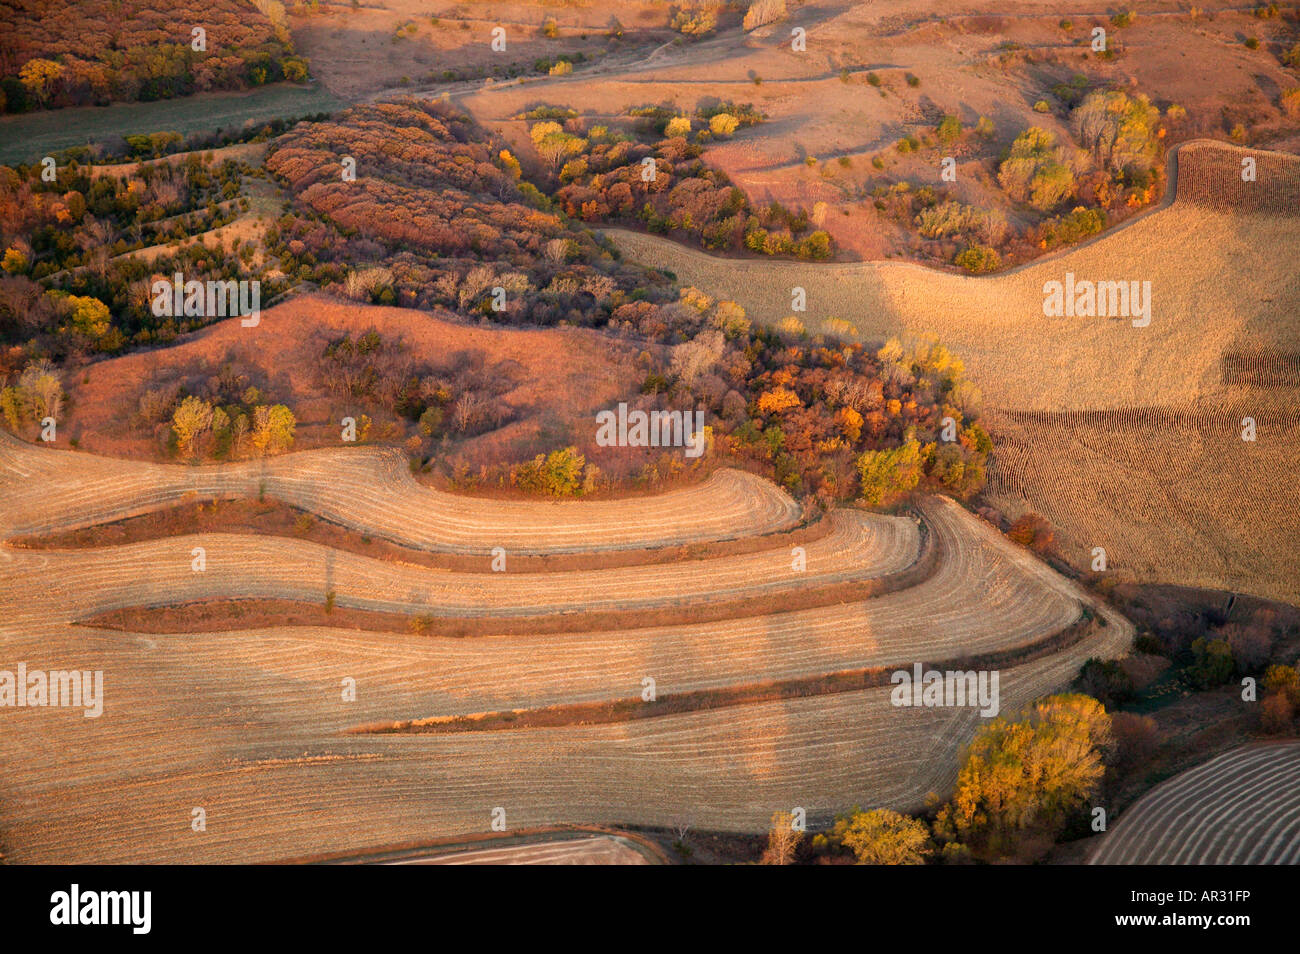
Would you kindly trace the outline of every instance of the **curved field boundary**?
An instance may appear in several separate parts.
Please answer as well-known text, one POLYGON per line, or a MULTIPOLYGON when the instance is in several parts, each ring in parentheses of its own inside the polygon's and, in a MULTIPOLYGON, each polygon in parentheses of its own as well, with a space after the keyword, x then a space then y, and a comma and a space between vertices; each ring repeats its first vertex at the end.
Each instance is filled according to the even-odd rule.
POLYGON ((1095 239, 1002 273, 977 277, 937 271, 917 264, 890 262, 805 263, 721 259, 661 237, 617 228, 604 229, 628 259, 672 272, 680 282, 740 303, 754 320, 773 326, 789 315, 790 287, 806 289, 808 332, 845 336, 827 329, 827 318, 849 319, 860 341, 933 334, 962 358, 972 379, 979 382, 989 405, 1001 409, 1057 411, 1184 404, 1222 391, 1220 358, 1264 328, 1271 348, 1300 351, 1300 277, 1293 255, 1300 204, 1290 204, 1291 184, 1300 173, 1300 157, 1198 141, 1179 147, 1173 200, 1095 239), (1151 281, 1153 317, 1148 327, 1134 328, 1128 319, 1044 317, 1044 283, 1065 280, 1067 271, 1084 281, 1151 281), (1260 196, 1221 209, 1203 198, 1219 189, 1230 197, 1252 187, 1260 196), (1248 155, 1259 161, 1257 182, 1240 182, 1240 160, 1248 155))
POLYGON ((270 496, 354 530, 420 549, 489 555, 494 546, 532 554, 647 548, 736 538, 791 528, 802 519, 799 505, 775 485, 749 473, 724 468, 700 484, 648 497, 596 501, 494 500, 445 493, 417 484, 398 450, 366 447, 312 450, 249 462, 191 467, 126 461, 32 446, 0 434, 0 490, 9 500, 1 516, 0 536, 29 535, 87 526, 163 509, 182 500, 270 496))
POLYGON ((1238 747, 1163 783, 1141 797, 1124 814, 1089 859, 1089 864, 1300 864, 1300 742, 1238 747))
POLYGON ((94 612, 137 606, 158 606, 212 599, 266 598, 320 603, 334 593, 337 605, 364 610, 472 618, 530 616, 567 612, 604 612, 684 607, 703 601, 744 599, 792 589, 885 578, 914 566, 921 554, 921 539, 916 520, 858 511, 832 513, 832 533, 805 546, 807 569, 795 572, 789 549, 690 561, 609 569, 534 573, 465 573, 383 561, 276 537, 220 534, 204 534, 80 551, 42 551, 52 574, 80 580, 82 605, 94 612), (206 570, 195 572, 192 555, 198 546, 205 551, 206 570))
MULTIPOLYGON (((720 621, 553 635, 498 636, 468 640, 357 632, 331 627, 290 627, 175 636, 135 635, 142 644, 216 654, 221 669, 253 669, 295 688, 283 700, 289 718, 313 697, 332 698, 337 677, 350 676, 370 687, 351 710, 324 720, 337 731, 360 722, 603 700, 639 691, 645 676, 656 679, 659 693, 721 688, 762 678, 781 679, 890 664, 907 659, 956 658, 1018 646, 1063 629, 1077 619, 1082 605, 1111 620, 1108 631, 1132 633, 1128 623, 949 499, 927 499, 921 506, 936 543, 938 568, 915 586, 849 603, 720 621)), ((150 592, 172 596, 199 578, 230 571, 229 581, 239 592, 266 581, 274 591, 295 573, 238 562, 224 569, 211 548, 205 574, 190 571, 188 546, 162 567, 156 555, 133 548, 141 559, 123 562, 123 548, 66 555, 15 551, 10 574, 0 578, 0 603, 8 614, 0 629, 47 629, 57 621, 85 617, 91 607, 146 603, 150 592)), ((339 559, 335 580, 340 603, 356 591, 370 594, 370 578, 339 559)), ((81 642, 122 641, 122 634, 77 627, 71 630, 81 642)))
MULTIPOLYGON (((359 533, 268 497, 262 500, 198 501, 108 523, 53 533, 9 538, 8 546, 42 551, 77 550, 175 538, 198 533, 246 534, 301 541, 376 559, 460 572, 481 573, 492 564, 491 557, 415 549, 359 533)), ((796 528, 735 539, 638 550, 613 550, 596 553, 510 554, 509 572, 544 572, 647 565, 747 554, 807 545, 832 533, 835 521, 815 510, 796 528)))
MULTIPOLYGON (((888 666, 828 673, 816 676, 732 686, 722 690, 693 690, 645 701, 638 698, 624 698, 600 702, 563 704, 536 708, 428 718, 357 726, 345 730, 350 734, 437 734, 615 723, 785 699, 831 694, 888 686, 893 672, 912 668, 913 660, 888 666)), ((1080 642, 1094 625, 1089 613, 1063 629, 1025 645, 954 660, 921 663, 923 670, 1000 670, 1040 659, 1080 642)))
MULTIPOLYGON (((0 749, 6 768, 0 838, 21 861, 268 861, 485 831, 494 806, 505 806, 511 830, 561 823, 668 825, 686 815, 697 828, 762 832, 775 809, 803 804, 814 821, 827 820, 847 803, 915 808, 954 779, 960 750, 981 720, 975 710, 903 709, 890 705, 888 688, 782 699, 618 724, 558 727, 521 733, 349 736, 342 731, 358 723, 602 700, 639 691, 645 675, 665 694, 883 665, 902 659, 956 658, 1025 644, 1066 628, 1086 605, 1109 620, 1067 647, 1005 671, 1000 691, 1005 712, 1070 683, 1084 658, 1121 654, 1131 641, 1132 626, 949 499, 929 499, 920 505, 942 557, 934 574, 915 586, 858 603, 718 623, 548 637, 445 640, 311 628, 152 636, 98 631, 60 623, 160 572, 157 563, 121 560, 128 548, 62 553, 0 549, 0 636, 9 657, 47 668, 103 668, 107 685, 104 717, 90 720, 73 710, 9 709, 0 749), (189 805, 208 807, 211 837, 196 837, 187 826, 189 805), (340 680, 356 680, 356 701, 340 700, 340 680), (34 743, 49 755, 40 761, 19 756, 34 743)), ((244 581, 262 568, 241 566, 244 581)), ((167 568, 160 590, 176 579, 167 568)))
POLYGON ((468 835, 457 838, 378 847, 359 855, 354 853, 336 853, 286 860, 283 864, 401 864, 444 863, 435 859, 509 851, 516 846, 526 852, 535 847, 571 841, 602 839, 620 844, 643 858, 641 862, 625 861, 623 863, 668 864, 674 863, 662 847, 646 835, 625 829, 593 825, 565 825, 533 830, 468 835))

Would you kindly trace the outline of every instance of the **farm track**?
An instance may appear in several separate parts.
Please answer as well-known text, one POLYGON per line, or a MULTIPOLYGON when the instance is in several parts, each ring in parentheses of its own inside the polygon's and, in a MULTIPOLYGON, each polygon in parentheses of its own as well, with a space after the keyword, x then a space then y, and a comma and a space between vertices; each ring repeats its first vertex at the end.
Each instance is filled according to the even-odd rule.
POLYGON ((1114 864, 1300 864, 1300 742, 1238 747, 1160 784, 1127 809, 1111 831, 1104 836, 1088 863, 1101 865, 1114 864))
MULTIPOLYGON (((853 803, 916 807, 955 778, 958 753, 980 720, 976 711, 895 709, 885 688, 763 702, 617 724, 450 736, 355 736, 345 730, 364 723, 639 697, 647 675, 665 695, 919 660, 954 659, 1031 644, 1074 624, 1086 604, 1107 622, 1060 652, 1002 671, 1002 709, 1006 712, 1069 683, 1086 657, 1122 654, 1132 640, 1130 624, 950 500, 935 497, 919 504, 937 560, 900 589, 843 604, 708 623, 654 625, 664 605, 791 586, 788 549, 602 570, 470 575, 380 560, 282 538, 211 533, 78 551, 0 548, 0 639, 6 667, 104 669, 106 710, 94 720, 73 709, 7 709, 0 741, 0 841, 14 861, 253 861, 300 857, 486 830, 492 808, 505 807, 510 829, 559 823, 663 825, 688 815, 696 826, 733 831, 761 831, 775 809, 800 804, 818 821, 853 803), (193 596, 303 593, 319 600, 327 587, 342 605, 371 603, 408 611, 435 603, 452 615, 519 610, 548 620, 591 604, 642 608, 646 625, 617 631, 457 639, 306 626, 152 636, 70 625, 96 608, 193 596), (194 806, 207 810, 207 832, 188 827, 194 806), (207 548, 207 570, 190 570, 194 545, 207 548), (356 701, 342 702, 344 680, 356 680, 356 701)), ((295 454, 258 465, 185 469, 128 464, 6 442, 0 446, 0 525, 6 534, 74 526, 157 505, 196 489, 185 477, 201 469, 200 493, 256 493, 262 479, 338 522, 427 544, 471 537, 469 515, 536 547, 564 546, 576 534, 593 551, 699 536, 713 499, 743 514, 747 499, 761 508, 740 533, 767 531, 799 519, 792 501, 757 477, 723 474, 696 488, 640 500, 640 533, 586 515, 606 506, 503 503, 437 495, 382 469, 383 451, 295 454), (338 476, 346 456, 362 463, 344 471, 351 485, 385 473, 361 502, 349 501, 338 476), (513 528, 496 508, 532 510, 513 528), (403 525, 381 515, 409 506, 403 525)), ((808 543, 806 580, 861 579, 865 595, 895 574, 915 573, 921 537, 913 520, 846 510, 832 515, 832 532, 808 543)))

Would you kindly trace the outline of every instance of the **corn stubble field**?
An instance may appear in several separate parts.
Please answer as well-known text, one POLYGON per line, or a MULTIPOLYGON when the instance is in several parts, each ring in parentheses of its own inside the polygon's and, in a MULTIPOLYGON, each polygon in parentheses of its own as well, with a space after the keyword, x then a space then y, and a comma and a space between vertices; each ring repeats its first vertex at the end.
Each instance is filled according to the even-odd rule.
POLYGON ((1097 865, 1126 864, 1196 865, 1217 864, 1300 864, 1300 745, 1294 742, 1235 748, 1156 787, 1131 806, 1116 827, 1104 837, 1088 861, 1097 865))
POLYGON ((1300 227, 1300 158, 1206 141, 1178 148, 1173 201, 1104 237, 1004 274, 980 278, 946 274, 908 264, 852 263, 805 266, 781 262, 723 261, 652 235, 610 230, 627 257, 674 272, 679 281, 734 298, 756 319, 775 324, 788 315, 791 287, 807 289, 807 330, 844 336, 842 322, 831 328, 827 320, 852 316, 853 336, 869 342, 892 336, 933 334, 960 355, 985 394, 985 416, 996 439, 986 496, 1011 518, 1034 511, 1054 523, 1064 556, 1075 566, 1089 566, 1094 546, 1106 549, 1109 568, 1137 579, 1232 590, 1288 601, 1296 600, 1300 561, 1295 448, 1300 440, 1296 369, 1300 354, 1300 274, 1294 255, 1300 227), (1043 318, 1043 284, 1064 279, 1067 271, 1082 279, 1150 280, 1153 300, 1152 323, 1140 329, 1123 319, 1043 318), (1258 158, 1257 182, 1241 183, 1241 158, 1258 158), (1246 416, 1257 423, 1257 440, 1241 440, 1246 416))
POLYGON ((160 508, 182 497, 275 492, 318 515, 417 547, 475 550, 471 542, 502 540, 533 552, 646 548, 739 535, 764 537, 771 547, 752 553, 598 571, 488 574, 443 572, 278 538, 213 533, 84 550, 0 548, 0 626, 6 645, 32 667, 104 669, 107 703, 98 720, 74 710, 14 710, 0 753, 11 769, 2 792, 3 836, 16 861, 236 861, 307 857, 486 830, 493 807, 505 807, 512 830, 564 822, 670 825, 675 819, 722 831, 762 831, 774 809, 797 804, 822 821, 852 801, 914 809, 955 778, 958 755, 980 719, 975 709, 901 709, 890 706, 887 689, 841 692, 600 725, 434 735, 349 734, 364 724, 637 697, 648 675, 662 695, 877 666, 896 667, 1034 646, 1091 617, 1078 640, 1003 671, 1001 703, 1006 712, 1069 683, 1086 657, 1122 654, 1133 638, 1128 622, 946 498, 926 500, 916 517, 836 511, 831 532, 807 545, 807 571, 794 574, 786 534, 799 520, 798 506, 768 482, 726 470, 698 487, 625 502, 634 521, 613 503, 530 504, 460 498, 419 487, 371 450, 309 451, 268 461, 265 467, 149 465, 32 447, 7 439, 0 446, 0 531, 8 539, 160 508), (404 635, 312 627, 147 636, 76 625, 105 608, 267 594, 322 601, 328 590, 340 606, 373 604, 436 614, 428 635, 404 635), (888 579, 913 569, 927 546, 938 556, 916 584, 863 600, 712 623, 653 626, 654 611, 699 600, 802 587, 809 579, 888 579), (436 617, 480 614, 560 615, 606 601, 641 608, 649 625, 625 631, 460 639, 438 636, 436 617), (189 830, 193 807, 207 810, 208 831, 189 830), (208 551, 205 572, 190 568, 196 545, 208 551), (340 685, 355 678, 357 701, 342 703, 340 685))

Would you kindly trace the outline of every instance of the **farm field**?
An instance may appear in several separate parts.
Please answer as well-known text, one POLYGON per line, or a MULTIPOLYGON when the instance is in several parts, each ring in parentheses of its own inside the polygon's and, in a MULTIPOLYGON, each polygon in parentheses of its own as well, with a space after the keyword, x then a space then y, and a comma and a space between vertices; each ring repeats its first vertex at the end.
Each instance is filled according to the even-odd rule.
POLYGON ((523 865, 643 865, 651 863, 644 854, 619 839, 607 836, 591 836, 535 844, 525 844, 509 847, 476 849, 421 858, 406 859, 390 863, 408 865, 491 865, 500 864, 523 865))
POLYGON ((237 132, 249 124, 260 125, 276 119, 289 119, 337 110, 345 104, 323 87, 279 83, 249 90, 207 92, 188 97, 150 102, 116 103, 105 107, 89 106, 0 117, 0 164, 38 164, 42 157, 65 149, 133 135, 169 132, 184 134, 222 130, 237 132))
POLYGON ((1088 862, 1095 865, 1220 865, 1239 864, 1292 865, 1300 863, 1300 745, 1293 742, 1237 748, 1162 783, 1129 808, 1103 838, 1088 862))
MULTIPOLYGON (((465 640, 307 628, 201 634, 136 636, 69 625, 95 609, 193 595, 301 592, 303 582, 323 566, 340 603, 377 594, 377 573, 391 575, 396 607, 420 607, 436 570, 367 565, 363 558, 265 538, 201 537, 80 551, 0 550, 5 643, 35 667, 78 647, 78 657, 109 674, 113 700, 95 721, 70 712, 34 721, 21 709, 3 746, 20 745, 30 730, 67 739, 58 772, 17 773, 5 788, 3 837, 20 861, 68 858, 72 830, 91 822, 99 833, 93 857, 105 860, 206 860, 293 857, 484 829, 487 810, 504 802, 514 827, 568 822, 665 824, 684 813, 718 830, 750 831, 790 797, 806 800, 810 816, 826 818, 850 790, 877 803, 913 807, 952 782, 958 751, 980 718, 974 711, 896 709, 880 689, 681 714, 614 725, 438 737, 343 734, 352 727, 377 721, 636 696, 650 674, 665 693, 860 666, 908 664, 914 657, 961 656, 1034 643, 1076 622, 1086 606, 1103 621, 1061 650, 1003 672, 1002 705, 1013 709, 1069 681, 1083 657, 1123 653, 1133 633, 1126 621, 952 502, 937 497, 921 511, 941 553, 935 575, 909 588, 860 603, 718 623, 551 637, 489 637, 465 640), (211 802, 212 837, 192 838, 183 815, 173 827, 168 806, 197 798, 211 802), (362 832, 352 822, 376 784, 391 795, 362 832), (203 574, 191 571, 188 553, 197 540, 208 545, 211 563, 203 574), (341 704, 337 685, 345 677, 357 680, 357 702, 341 704), (44 597, 22 596, 34 576, 50 581, 44 597), (106 746, 121 755, 111 766, 93 756, 106 746), (425 784, 432 765, 440 785, 425 784)), ((720 559, 717 572, 686 565, 502 577, 485 597, 552 613, 590 604, 601 592, 653 592, 663 578, 695 568, 700 590, 758 584, 776 568, 759 554, 720 559)), ((849 512, 832 516, 847 528, 879 527, 885 534, 853 532, 855 574, 876 560, 884 573, 915 557, 915 526, 909 520, 849 512)), ((6 443, 5 481, 39 466, 46 491, 57 488, 59 468, 70 468, 84 487, 86 465, 117 469, 127 463, 6 443)), ((604 502, 568 504, 589 546, 659 543, 671 530, 629 539, 618 521, 600 521, 604 502)), ((76 506, 55 490, 46 504, 6 497, 5 527, 59 524, 57 515, 76 506)), ((319 458, 315 468, 296 467, 304 504, 336 481, 340 455, 309 452, 277 459, 319 458)), ((137 480, 121 485, 117 509, 134 510, 158 493, 137 480)), ((835 533, 809 545, 809 573, 816 573, 839 545, 835 533)), ((640 500, 650 513, 674 510, 672 493, 640 500)), ((694 491, 704 512, 718 490, 712 481, 694 491)), ((385 510, 381 483, 381 505, 351 504, 367 514, 385 510)), ((764 491, 751 477, 747 501, 764 491)))
POLYGON ((1106 549, 1109 567, 1142 579, 1249 592, 1294 602, 1300 565, 1294 545, 1296 493, 1274 488, 1266 475, 1286 474, 1300 426, 1291 402, 1296 386, 1288 370, 1300 348, 1300 280, 1293 253, 1300 230, 1300 160, 1279 154, 1266 157, 1274 169, 1269 203, 1225 210, 1243 191, 1232 186, 1243 149, 1201 142, 1180 149, 1174 201, 1089 244, 1002 275, 966 278, 893 263, 806 265, 718 259, 652 235, 610 230, 628 257, 672 271, 679 281, 735 297, 752 317, 775 324, 789 313, 790 287, 807 289, 809 332, 826 332, 828 319, 850 313, 860 341, 933 333, 962 356, 984 393, 991 429, 999 440, 990 468, 987 498, 1012 518, 1029 511, 1045 515, 1059 529, 1064 552, 1077 566, 1087 566, 1094 546, 1106 549), (1150 277, 1154 305, 1151 326, 1137 329, 1124 320, 1043 318, 1042 286, 1067 274, 1150 277), (1187 268, 1185 235, 1198 235, 1199 267, 1187 268), (1240 439, 1246 417, 1260 428, 1253 443, 1240 439), (1188 479, 1171 483, 1171 468, 1188 479))

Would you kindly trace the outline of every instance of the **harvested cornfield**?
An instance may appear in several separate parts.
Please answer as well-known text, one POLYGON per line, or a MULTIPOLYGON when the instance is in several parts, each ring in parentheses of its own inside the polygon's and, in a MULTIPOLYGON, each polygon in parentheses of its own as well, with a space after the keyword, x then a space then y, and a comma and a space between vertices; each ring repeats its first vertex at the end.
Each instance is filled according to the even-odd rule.
MULTIPOLYGON (((444 735, 369 734, 352 731, 366 724, 577 703, 641 699, 649 678, 660 697, 873 667, 899 667, 1005 656, 999 703, 1006 712, 1069 683, 1086 657, 1122 654, 1133 637, 1128 622, 951 501, 939 497, 921 504, 922 521, 849 511, 832 514, 832 532, 807 544, 805 577, 860 580, 865 596, 854 602, 708 622, 655 625, 667 605, 791 586, 788 546, 728 556, 586 571, 467 573, 389 562, 282 538, 219 533, 78 550, 0 548, 0 635, 7 657, 41 669, 103 670, 103 715, 88 719, 78 709, 11 709, 0 742, 0 841, 15 861, 250 861, 310 857, 487 831, 495 808, 503 808, 510 831, 565 823, 667 825, 688 816, 696 827, 741 832, 763 831, 773 811, 801 805, 817 823, 852 803, 914 808, 953 782, 959 753, 981 719, 978 708, 897 708, 884 688, 810 694, 603 724, 444 735), (326 586, 339 604, 374 601, 411 614, 437 604, 449 619, 477 612, 523 612, 558 619, 595 601, 640 608, 645 625, 617 631, 455 638, 317 627, 264 627, 208 633, 141 634, 74 625, 97 608, 218 596, 324 594, 326 586), (193 546, 206 547, 207 569, 191 568, 193 546), (898 577, 906 587, 873 591, 872 582, 898 577), (190 827, 195 808, 205 811, 206 831, 190 827)), ((105 460, 11 446, 0 525, 76 521, 74 487, 105 460), (27 489, 38 473, 49 499, 27 489)), ((159 498, 157 485, 101 484, 100 505, 127 511, 159 498)), ((591 523, 584 531, 589 548, 631 543, 620 525, 591 523)), ((336 477, 295 470, 300 497, 318 501, 336 477)), ((404 493, 400 485, 377 483, 371 512, 381 512, 404 493)), ((212 488, 231 488, 237 466, 208 469, 212 488)), ((643 500, 648 512, 667 513, 673 494, 643 500)), ((537 504, 525 523, 540 527, 553 505, 537 504)), ((777 489, 754 480, 753 493, 782 499, 777 489)))
POLYGON ((1199 865, 1204 864, 1300 864, 1300 742, 1238 747, 1161 784, 1128 808, 1089 860, 1091 864, 1199 865))
POLYGON ((1300 413, 1265 400, 1251 402, 1241 399, 1229 405, 1185 410, 1154 408, 1099 412, 1011 412, 990 414, 990 425, 999 438, 986 493, 992 503, 1013 519, 1029 511, 1042 515, 1056 528, 1058 545, 1071 564, 1090 569, 1096 547, 1105 550, 1106 570, 1139 580, 1232 590, 1290 602, 1298 599, 1300 519, 1293 465, 1300 432, 1300 413), (1256 440, 1242 440, 1244 418, 1254 420, 1256 440))
POLYGON ((605 501, 509 501, 458 496, 424 487, 415 481, 401 452, 391 448, 364 447, 321 449, 232 465, 179 466, 120 460, 32 447, 0 433, 0 484, 9 496, 0 530, 8 536, 80 527, 162 509, 184 500, 270 496, 360 532, 421 549, 490 554, 495 546, 529 554, 643 548, 739 537, 790 528, 800 520, 800 506, 779 488, 749 473, 721 469, 703 483, 657 496, 605 501))

